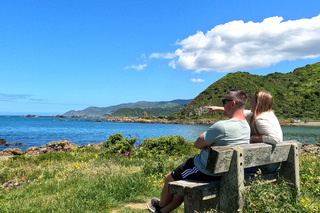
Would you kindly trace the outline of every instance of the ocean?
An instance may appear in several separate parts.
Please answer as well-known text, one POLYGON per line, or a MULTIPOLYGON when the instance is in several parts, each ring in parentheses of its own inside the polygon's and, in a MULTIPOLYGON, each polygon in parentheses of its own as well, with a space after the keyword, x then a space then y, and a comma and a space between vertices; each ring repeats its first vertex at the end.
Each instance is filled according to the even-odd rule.
MULTIPOLYGON (((44 145, 52 141, 67 140, 78 145, 84 145, 92 143, 97 143, 104 142, 111 134, 120 133, 125 137, 137 138, 137 145, 141 143, 146 138, 173 135, 180 135, 189 140, 194 141, 202 133, 207 130, 210 125, 197 125, 175 124, 166 124, 126 123, 108 121, 100 122, 93 122, 93 118, 83 118, 79 119, 46 117, 33 117, 11 116, 0 116, 0 139, 5 139, 9 143, 22 143, 22 145, 13 145, 5 146, 0 144, 0 151, 7 148, 19 148, 23 151, 30 147, 44 145)), ((296 140, 303 143, 315 143, 320 142, 320 127, 303 127, 283 126, 284 140, 296 140)))

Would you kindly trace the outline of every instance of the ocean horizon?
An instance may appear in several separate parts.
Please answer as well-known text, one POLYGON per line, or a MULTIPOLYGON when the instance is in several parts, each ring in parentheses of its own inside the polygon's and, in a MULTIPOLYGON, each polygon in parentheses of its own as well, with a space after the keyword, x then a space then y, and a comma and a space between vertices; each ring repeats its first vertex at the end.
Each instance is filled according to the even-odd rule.
MULTIPOLYGON (((196 124, 186 124, 134 123, 127 123, 107 121, 99 122, 93 122, 94 118, 80 118, 76 119, 72 118, 40 117, 6 116, 0 116, 0 139, 5 139, 9 146, 0 145, 0 151, 9 148, 19 148, 23 151, 28 148, 35 146, 39 147, 53 141, 67 140, 78 145, 86 145, 92 143, 98 143, 106 141, 111 134, 120 133, 125 137, 137 138, 136 146, 143 142, 145 138, 175 135, 180 135, 188 140, 192 141, 196 140, 199 135, 208 129, 210 125, 196 124), (22 145, 13 145, 9 143, 22 143, 22 145)), ((282 128, 284 135, 284 141, 295 140, 304 143, 310 143, 314 144, 320 142, 320 127, 303 127, 283 126, 282 128)))

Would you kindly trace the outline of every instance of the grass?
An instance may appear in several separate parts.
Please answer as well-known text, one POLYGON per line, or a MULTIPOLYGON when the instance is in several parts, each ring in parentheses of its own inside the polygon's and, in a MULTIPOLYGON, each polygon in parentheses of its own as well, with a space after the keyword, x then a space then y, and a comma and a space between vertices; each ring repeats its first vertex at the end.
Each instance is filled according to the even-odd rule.
MULTIPOLYGON (((184 155, 169 156, 165 154, 149 155, 142 157, 132 153, 101 155, 101 150, 90 149, 78 150, 71 153, 51 153, 33 157, 18 156, 0 162, 0 183, 2 184, 10 180, 25 182, 18 187, 12 187, 4 189, 0 188, 0 206, 1 212, 127 212, 146 212, 146 209, 135 209, 125 206, 131 203, 144 205, 151 197, 159 197, 163 184, 164 175, 186 160, 190 156, 184 155)), ((320 194, 320 156, 311 153, 301 155, 300 160, 301 195, 297 200, 295 192, 286 181, 280 181, 276 184, 271 184, 258 182, 245 192, 245 212, 319 212, 320 194)), ((175 212, 183 212, 183 207, 179 207, 175 212)))
POLYGON ((0 206, 1 212, 108 212, 112 210, 118 210, 121 212, 145 212, 145 210, 134 210, 130 208, 124 208, 125 204, 132 203, 146 203, 148 199, 154 196, 159 196, 163 183, 164 171, 169 171, 182 162, 184 158, 170 158, 162 159, 158 156, 156 161, 147 158, 143 159, 139 159, 129 155, 119 155, 115 154, 106 158, 98 156, 100 151, 91 149, 86 151, 80 150, 73 153, 52 153, 39 156, 28 157, 20 156, 14 157, 0 163, 0 183, 4 183, 12 179, 17 182, 25 182, 18 187, 13 187, 5 189, 0 189, 0 206), (166 162, 162 167, 159 173, 159 165, 164 163, 165 160, 166 162))

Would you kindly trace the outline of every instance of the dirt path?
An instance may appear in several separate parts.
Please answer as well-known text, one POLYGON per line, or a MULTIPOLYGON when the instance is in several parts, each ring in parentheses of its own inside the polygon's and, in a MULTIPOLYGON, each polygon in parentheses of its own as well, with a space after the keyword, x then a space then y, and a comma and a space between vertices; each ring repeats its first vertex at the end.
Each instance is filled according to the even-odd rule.
MULTIPOLYGON (((124 206, 127 208, 136 209, 144 210, 148 210, 148 207, 147 209, 146 203, 130 203, 124 206)), ((117 213, 121 212, 121 210, 113 210, 109 213, 117 213)))

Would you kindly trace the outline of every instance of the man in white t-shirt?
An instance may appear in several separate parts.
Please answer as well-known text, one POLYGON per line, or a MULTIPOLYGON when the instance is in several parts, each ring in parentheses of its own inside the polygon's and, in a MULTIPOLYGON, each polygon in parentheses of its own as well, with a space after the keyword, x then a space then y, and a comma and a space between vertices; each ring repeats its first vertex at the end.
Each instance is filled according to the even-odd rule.
POLYGON ((163 213, 170 212, 179 206, 184 201, 182 196, 172 194, 168 192, 168 183, 174 181, 186 179, 203 181, 208 180, 217 180, 222 177, 219 175, 215 175, 206 170, 207 161, 211 146, 233 146, 245 144, 249 144, 250 140, 250 128, 244 116, 244 109, 247 101, 247 97, 245 92, 241 90, 231 90, 226 93, 225 99, 222 100, 225 114, 231 118, 229 120, 221 121, 215 123, 205 132, 199 136, 195 143, 195 147, 201 150, 200 154, 195 156, 179 166, 165 177, 165 184, 162 191, 160 200, 156 198, 152 198, 151 203, 147 204, 150 211, 155 212, 161 212, 163 213))

